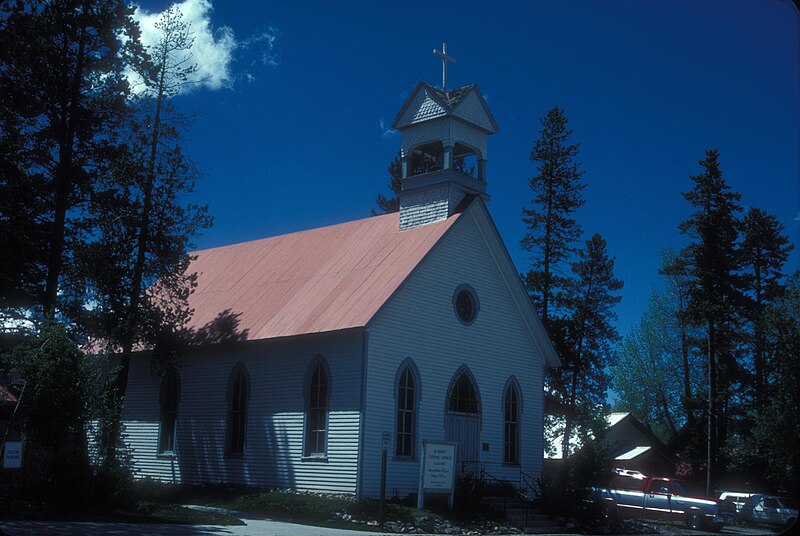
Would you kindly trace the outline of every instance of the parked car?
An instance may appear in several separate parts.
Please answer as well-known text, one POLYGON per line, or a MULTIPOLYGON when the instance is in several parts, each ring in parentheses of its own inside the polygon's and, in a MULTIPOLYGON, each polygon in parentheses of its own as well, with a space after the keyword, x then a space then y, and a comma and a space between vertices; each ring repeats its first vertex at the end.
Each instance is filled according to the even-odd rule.
POLYGON ((722 492, 719 497, 720 500, 728 500, 733 502, 736 508, 736 512, 738 513, 747 501, 753 494, 745 492, 722 492))
POLYGON ((785 498, 770 495, 758 494, 752 494, 746 500, 737 514, 737 518, 742 521, 764 524, 783 526, 791 526, 796 522, 798 511, 796 507, 790 506, 785 498))
POLYGON ((706 498, 694 496, 686 492, 681 482, 675 479, 647 476, 637 471, 616 469, 608 488, 592 488, 591 493, 595 500, 600 502, 604 512, 610 515, 616 515, 663 519, 682 522, 692 529, 708 529, 718 531, 726 524, 733 524, 736 519, 736 510, 732 501, 706 498))

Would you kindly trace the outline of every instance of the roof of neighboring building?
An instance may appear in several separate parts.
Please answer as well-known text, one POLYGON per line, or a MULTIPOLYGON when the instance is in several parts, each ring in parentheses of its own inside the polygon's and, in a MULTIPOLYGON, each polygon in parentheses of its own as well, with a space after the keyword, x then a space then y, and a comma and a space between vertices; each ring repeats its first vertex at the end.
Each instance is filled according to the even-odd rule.
MULTIPOLYGON (((612 412, 605 417, 609 430, 626 420, 651 443, 649 446, 635 445, 625 452, 619 454, 619 456, 631 456, 628 458, 618 457, 614 459, 632 459, 652 449, 658 452, 663 456, 670 457, 662 441, 658 438, 632 414, 627 412, 612 412)), ((562 449, 564 434, 556 436, 551 445, 546 446, 545 457, 547 459, 562 459, 562 449)), ((574 451, 583 447, 578 430, 573 428, 569 440, 570 450, 574 451)), ((549 428, 551 433, 545 437, 553 437, 557 429, 564 426, 564 418, 557 418, 552 420, 549 428)))
POLYGON ((630 460, 634 459, 650 450, 652 446, 637 446, 630 450, 619 455, 615 457, 615 460, 630 460))
POLYGON ((440 222, 405 230, 399 230, 399 213, 393 213, 320 228, 196 252, 189 270, 197 273, 197 287, 189 298, 189 305, 194 311, 189 328, 200 330, 212 325, 223 314, 234 320, 238 340, 268 339, 365 327, 372 318, 459 217, 460 212, 440 222))
POLYGON ((15 404, 18 399, 16 395, 4 385, 0 385, 0 403, 4 403, 15 404))

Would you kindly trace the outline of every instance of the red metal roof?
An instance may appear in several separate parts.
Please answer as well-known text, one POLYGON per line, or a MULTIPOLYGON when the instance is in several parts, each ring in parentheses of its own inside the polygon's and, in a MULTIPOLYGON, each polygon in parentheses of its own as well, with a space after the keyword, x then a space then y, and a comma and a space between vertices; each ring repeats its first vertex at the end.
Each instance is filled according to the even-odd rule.
POLYGON ((255 340, 334 331, 365 326, 460 215, 458 213, 441 222, 405 230, 399 230, 399 215, 395 213, 233 245, 198 251, 188 270, 198 273, 197 286, 188 302, 195 311, 189 327, 197 330, 212 323, 217 316, 228 311, 239 321, 236 330, 241 339, 255 340))

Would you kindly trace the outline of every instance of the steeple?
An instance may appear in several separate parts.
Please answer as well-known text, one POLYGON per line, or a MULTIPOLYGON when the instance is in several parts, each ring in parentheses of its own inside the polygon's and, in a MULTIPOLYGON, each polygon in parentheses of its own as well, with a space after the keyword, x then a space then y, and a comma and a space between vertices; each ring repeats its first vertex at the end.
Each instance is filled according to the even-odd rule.
MULTIPOLYGON (((438 89, 420 80, 391 125, 402 134, 401 157, 402 171, 400 201, 400 228, 404 229, 439 221, 451 216, 466 195, 480 195, 487 201, 486 183, 487 142, 489 135, 499 131, 498 127, 476 84, 452 90, 438 89)), ((455 59, 447 55, 445 44, 442 52, 433 52, 443 60, 443 86, 446 85, 446 69, 448 61, 455 64, 455 59)))

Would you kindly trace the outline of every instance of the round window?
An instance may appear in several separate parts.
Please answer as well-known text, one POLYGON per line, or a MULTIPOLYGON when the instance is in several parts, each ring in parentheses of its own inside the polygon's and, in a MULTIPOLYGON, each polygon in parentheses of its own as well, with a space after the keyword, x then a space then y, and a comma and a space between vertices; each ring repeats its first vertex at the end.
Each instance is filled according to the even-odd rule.
POLYGON ((468 325, 474 321, 478 311, 478 304, 476 296, 473 290, 467 286, 461 286, 456 291, 454 297, 454 305, 456 314, 460 321, 465 324, 468 325))

